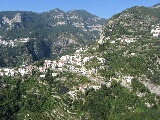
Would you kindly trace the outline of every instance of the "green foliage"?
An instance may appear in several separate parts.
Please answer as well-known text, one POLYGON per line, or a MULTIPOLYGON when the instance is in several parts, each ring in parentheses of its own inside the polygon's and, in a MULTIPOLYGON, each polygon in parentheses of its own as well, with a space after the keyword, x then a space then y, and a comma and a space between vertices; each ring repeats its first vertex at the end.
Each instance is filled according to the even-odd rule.
POLYGON ((85 65, 87 69, 94 68, 96 69, 99 68, 100 64, 98 64, 99 62, 97 58, 95 57, 91 59, 89 60, 91 61, 86 62, 85 65))
MULTIPOLYGON (((88 44, 93 40, 97 39, 99 36, 99 32, 97 31, 84 31, 81 29, 73 25, 73 22, 77 22, 72 19, 68 20, 68 17, 72 17, 72 13, 68 12, 66 13, 60 10, 57 11, 59 12, 55 12, 55 10, 49 11, 51 12, 38 13, 22 11, 8 11, 0 12, 0 25, 3 27, 0 27, 0 36, 3 36, 2 40, 8 41, 17 39, 17 40, 14 47, 6 46, 5 47, 0 45, 0 53, 1 51, 0 60, 0 65, 1 67, 8 66, 16 66, 20 65, 24 62, 28 62, 40 60, 47 58, 48 59, 60 57, 60 56, 68 54, 73 53, 77 47, 86 45, 88 44), (12 23, 12 27, 8 24, 3 24, 3 19, 1 19, 5 16, 10 19, 13 19, 17 13, 20 13, 21 22, 16 22, 12 23), (32 39, 28 42, 26 43, 22 43, 18 40, 22 38, 30 38, 32 39), (54 19, 53 15, 54 16, 61 14, 62 13, 64 14, 64 18, 60 18, 54 19), (55 26, 59 21, 63 21, 62 22, 66 21, 66 25, 59 25, 55 26), (64 39, 65 38, 72 39, 76 42, 75 43, 71 43, 64 39), (65 37, 63 39, 59 36, 61 36, 65 37), (60 42, 58 41, 63 41, 64 42, 60 42)), ((83 20, 77 18, 78 22, 86 23, 87 22, 91 25, 99 24, 103 24, 105 21, 105 19, 91 20, 97 17, 87 12, 87 11, 80 10, 78 11, 74 11, 73 14, 77 14, 78 16, 83 18, 83 20)), ((87 26, 86 29, 88 29, 87 26)))
POLYGON ((6 86, 5 88, 1 88, 0 91, 0 117, 2 119, 8 119, 14 114, 18 112, 23 104, 23 101, 19 100, 21 99, 21 95, 24 93, 23 89, 20 88, 20 85, 21 81, 19 80, 14 81, 16 80, 14 80, 10 81, 10 79, 11 78, 4 78, 3 81, 6 86), (12 85, 15 87, 11 88, 10 84, 7 84, 7 82, 10 82, 8 81, 12 82, 12 85))
POLYGON ((145 84, 140 83, 135 77, 133 80, 132 78, 132 83, 133 91, 135 92, 139 92, 143 93, 146 92, 150 93, 148 89, 143 85, 145 84))
MULTIPOLYGON (((158 118, 158 114, 159 112, 154 113, 155 110, 151 108, 151 109, 146 108, 140 97, 133 95, 133 93, 128 91, 127 89, 123 87, 119 84, 115 82, 113 82, 110 88, 104 87, 103 87, 99 90, 95 92, 90 92, 88 93, 86 98, 85 109, 87 109, 89 112, 91 116, 91 119, 100 120, 108 120, 112 119, 116 120, 123 119, 130 119, 134 116, 138 119, 143 118, 150 119, 150 116, 145 114, 146 112, 150 114, 151 116, 153 115, 157 115, 153 117, 156 119, 158 118)), ((158 108, 157 110, 159 111, 158 108)))
MULTIPOLYGON (((108 40, 106 43, 99 45, 97 49, 92 50, 92 46, 98 46, 94 44, 91 45, 87 53, 93 55, 99 55, 105 59, 105 63, 102 67, 99 63, 96 57, 95 57, 85 64, 86 68, 98 68, 98 72, 105 77, 107 82, 111 77, 116 78, 120 74, 135 76, 133 77, 131 86, 132 90, 129 90, 113 80, 110 87, 102 86, 102 88, 98 90, 91 89, 87 90, 85 94, 79 91, 77 92, 77 96, 73 101, 67 93, 73 86, 77 86, 90 82, 86 76, 82 76, 78 74, 64 71, 59 73, 54 77, 50 76, 53 71, 47 70, 45 79, 39 78, 40 72, 32 70, 32 76, 16 77, 0 77, 0 85, 2 86, 0 89, 0 119, 14 119, 18 120, 25 119, 43 120, 52 119, 67 119, 71 118, 76 119, 110 120, 127 120, 131 119, 140 120, 144 119, 147 120, 153 119, 158 120, 160 112, 159 99, 156 95, 150 93, 148 89, 143 84, 139 82, 138 78, 150 79, 153 83, 160 84, 159 59, 160 52, 159 50, 160 44, 159 39, 151 39, 149 31, 150 26, 146 26, 147 29, 141 30, 139 29, 145 25, 134 24, 140 21, 150 24, 155 23, 159 20, 158 9, 153 9, 141 7, 135 7, 122 12, 132 14, 124 20, 116 21, 115 25, 107 27, 106 25, 104 32, 106 36, 110 36, 112 41, 113 40, 124 35, 133 35, 134 37, 142 34, 142 37, 134 43, 122 43, 118 40, 114 45, 108 40), (132 25, 128 27, 123 26, 123 22, 128 23, 126 24, 132 23, 132 25), (138 97, 136 93, 145 93, 144 97, 138 97), (152 13, 155 17, 155 21, 151 20, 152 13), (112 33, 108 31, 108 28, 112 29, 112 33), (134 29, 134 25, 137 25, 137 29, 134 29), (151 106, 147 107, 146 102, 151 106), (131 55, 131 53, 135 53, 135 55, 131 55)), ((5 46, 0 46, 0 66, 13 66, 22 64, 23 60, 30 59, 34 61, 41 60, 41 61, 34 63, 38 66, 42 66, 44 63, 43 59, 57 57, 68 53, 72 53, 77 46, 81 45, 85 45, 89 43, 89 41, 96 38, 92 36, 97 34, 97 32, 85 32, 73 26, 71 22, 67 21, 67 25, 61 26, 51 26, 56 23, 51 16, 59 14, 54 10, 47 13, 40 14, 29 12, 21 12, 23 16, 23 23, 14 23, 14 29, 6 31, 7 25, 3 25, 0 31, 3 36, 7 31, 6 38, 8 40, 23 37, 27 37, 36 38, 24 44, 19 43, 16 47, 5 46), (69 37, 72 36, 72 39, 77 38, 76 40, 77 44, 68 44, 68 41, 60 40, 64 37, 69 37), (46 18, 51 18, 46 23, 46 18), (35 21, 40 20, 39 23, 35 21), (55 52, 53 56, 53 51, 55 52)), ((84 11, 73 11, 68 13, 66 13, 71 15, 76 14, 80 16, 85 20, 93 24, 93 21, 88 20, 88 16, 94 18, 96 17, 84 11)), ((11 20, 17 12, 6 12, 7 15, 11 20)), ((112 17, 112 20, 119 20, 122 14, 118 14, 112 17)), ((0 19, 4 13, 0 12, 0 19)), ((65 21, 65 18, 60 19, 65 21)), ((64 12, 59 10, 58 10, 60 12, 64 12)))
POLYGON ((36 112, 42 112, 42 108, 45 103, 47 100, 47 98, 43 97, 45 96, 33 94, 29 94, 28 96, 27 94, 27 98, 24 105, 24 109, 31 110, 29 111, 36 112))
POLYGON ((129 113, 127 113, 123 115, 119 116, 119 119, 128 120, 143 120, 141 119, 150 120, 159 120, 159 118, 160 110, 156 110, 158 109, 154 110, 147 110, 143 112, 139 113, 135 112, 129 113))
POLYGON ((38 67, 45 65, 44 64, 44 60, 39 60, 41 61, 38 61, 34 64, 38 67))

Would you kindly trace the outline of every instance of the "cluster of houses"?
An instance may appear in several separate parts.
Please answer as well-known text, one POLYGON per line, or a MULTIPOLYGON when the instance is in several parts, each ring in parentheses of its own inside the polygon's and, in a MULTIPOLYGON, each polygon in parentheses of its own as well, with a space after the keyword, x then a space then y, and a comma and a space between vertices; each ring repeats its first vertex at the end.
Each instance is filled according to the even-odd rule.
MULTIPOLYGON (((111 41, 112 44, 115 44, 117 42, 125 43, 129 43, 136 42, 138 38, 134 37, 132 37, 125 35, 127 36, 122 36, 122 38, 118 38, 114 40, 111 41)), ((100 44, 103 44, 107 41, 112 39, 110 37, 106 37, 102 34, 101 33, 100 38, 97 42, 100 44)))
POLYGON ((8 45, 13 47, 14 45, 14 41, 12 40, 8 41, 2 40, 0 38, 0 45, 8 46, 6 45, 8 45))
POLYGON ((86 90, 92 89, 96 90, 95 91, 100 89, 101 87, 101 85, 106 85, 106 87, 110 87, 111 86, 111 82, 105 82, 95 83, 91 82, 93 83, 87 83, 83 85, 80 84, 79 86, 74 86, 68 93, 72 99, 77 99, 77 97, 79 93, 80 92, 84 94, 86 93, 86 90))
POLYGON ((72 90, 71 89, 68 93, 72 99, 76 99, 78 94, 78 92, 80 92, 81 91, 84 95, 86 91, 87 90, 93 88, 95 91, 100 89, 101 88, 101 84, 99 85, 95 85, 92 83, 87 83, 87 84, 76 86, 73 87, 72 90))
MULTIPOLYGON (((135 14, 131 14, 127 9, 126 12, 124 12, 123 12, 113 19, 108 20, 106 24, 105 25, 104 29, 100 36, 100 40, 97 42, 100 44, 102 44, 109 40, 110 35, 108 33, 108 36, 105 35, 106 32, 110 33, 117 29, 117 31, 119 26, 116 25, 124 26, 122 27, 129 32, 136 34, 133 36, 128 34, 127 38, 123 37, 123 35, 119 35, 119 33, 113 35, 117 36, 115 35, 121 36, 121 39, 120 37, 119 42, 128 43, 135 42, 137 37, 138 38, 139 38, 142 36, 137 34, 142 31, 145 32, 150 32, 150 29, 148 29, 152 23, 152 21, 158 20, 159 19, 153 16, 148 16, 150 17, 146 19, 144 15, 143 17, 143 14, 138 16, 137 17, 144 18, 144 20, 143 22, 143 20, 133 19, 135 18, 135 14), (134 36, 135 38, 133 38, 134 36)), ((151 35, 152 33, 154 37, 160 38, 160 25, 157 25, 156 28, 153 24, 153 29, 151 31, 151 35)), ((140 8, 138 7, 133 8, 135 9, 141 13, 142 12, 140 8)), ((112 43, 116 43, 117 40, 114 40, 110 42, 112 43)), ((122 33, 125 34, 125 33, 126 32, 122 33)))
POLYGON ((155 29, 152 29, 151 32, 152 33, 154 37, 160 38, 160 26, 156 26, 155 29))
MULTIPOLYGON (((29 41, 31 39, 28 37, 26 38, 22 38, 13 40, 16 42, 18 41, 19 42, 25 43, 29 41)), ((35 39, 35 38, 34 37, 34 39, 35 39)))
MULTIPOLYGON (((67 55, 63 56, 58 60, 60 61, 50 60, 45 60, 43 66, 39 66, 27 65, 23 65, 18 68, 1 68, 0 71, 0 76, 9 76, 22 75, 20 76, 28 75, 32 75, 33 70, 38 70, 40 73, 39 77, 41 78, 45 78, 46 71, 49 69, 51 70, 55 70, 56 71, 52 73, 50 74, 54 77, 58 75, 58 73, 57 71, 61 71, 66 70, 70 72, 76 73, 86 76, 90 81, 91 79, 92 83, 88 83, 83 85, 75 86, 68 92, 71 98, 76 99, 78 94, 81 91, 84 95, 87 89, 94 88, 92 89, 97 90, 101 88, 101 84, 103 84, 109 87, 111 86, 111 82, 114 81, 120 82, 122 86, 124 86, 130 89, 131 89, 132 79, 135 77, 131 76, 128 76, 118 75, 118 78, 110 78, 110 81, 105 83, 104 78, 103 78, 96 73, 96 69, 94 68, 86 69, 85 64, 87 62, 92 60, 95 56, 82 57, 81 52, 84 51, 82 48, 78 50, 77 50, 74 55, 67 55), (96 76, 91 76, 94 75, 96 76)), ((96 57, 100 64, 105 62, 105 60, 104 58, 96 57)))
POLYGON ((19 75, 24 76, 25 74, 30 75, 32 74, 32 70, 36 68, 36 66, 28 65, 23 65, 18 68, 1 68, 0 71, 0 76, 14 76, 19 75))
MULTIPOLYGON (((82 57, 81 53, 83 50, 83 52, 85 51, 81 48, 82 49, 77 50, 74 55, 66 55, 61 57, 57 63, 57 61, 45 60, 44 62, 44 66, 39 68, 40 71, 43 72, 44 72, 46 68, 48 68, 53 69, 53 70, 57 68, 61 68, 65 66, 67 66, 68 69, 73 71, 78 72, 85 73, 86 75, 87 69, 85 67, 85 63, 93 59, 95 56, 82 57), (76 66, 80 66, 81 67, 76 67, 76 66)), ((106 61, 105 60, 104 58, 96 57, 100 64, 101 62, 102 64, 106 61)), ((95 71, 94 67, 93 70, 95 71)))
POLYGON ((1 68, 3 69, 0 69, 0 76, 5 76, 3 75, 10 76, 14 76, 16 72, 15 71, 14 69, 5 68, 1 68))
MULTIPOLYGON (((60 61, 50 60, 45 60, 43 66, 39 66, 27 65, 23 65, 18 68, 1 68, 0 71, 0 76, 9 76, 22 75, 20 76, 28 75, 32 75, 33 70, 36 70, 40 72, 41 74, 38 76, 41 78, 45 78, 46 71, 49 69, 53 70, 57 71, 55 70, 61 71, 64 70, 86 76, 88 79, 92 81, 92 83, 76 86, 67 93, 71 96, 71 98, 75 99, 79 91, 80 91, 84 94, 86 90, 92 88, 95 90, 97 90, 101 88, 101 84, 105 84, 106 86, 110 87, 111 83, 111 81, 115 80, 119 82, 120 81, 122 86, 124 86, 128 88, 130 88, 133 77, 131 76, 122 76, 117 79, 113 78, 110 79, 110 82, 107 83, 103 81, 102 77, 97 74, 95 68, 86 69, 85 64, 87 62, 92 60, 95 56, 82 57, 81 52, 84 51, 82 48, 78 50, 77 50, 74 55, 67 55, 63 56, 58 60, 60 61), (95 75, 94 77, 91 75, 95 75)), ((103 64, 105 61, 105 59, 104 58, 96 57, 96 58, 99 62, 103 64)), ((54 72, 50 74, 54 77, 58 75, 58 73, 56 72, 54 72)))
MULTIPOLYGON (((6 45, 8 45, 13 47, 17 45, 14 43, 25 43, 29 41, 30 40, 29 36, 28 38, 22 38, 11 40, 7 40, 3 39, 0 35, 0 45, 8 46, 6 45)), ((35 39, 34 37, 33 39, 35 39)))
MULTIPOLYGON (((69 91, 68 94, 73 98, 75 98, 77 94, 78 91, 80 91, 83 93, 85 93, 86 90, 90 88, 97 90, 101 87, 101 83, 100 79, 102 78, 94 77, 96 78, 91 77, 92 74, 95 74, 96 70, 95 68, 87 69, 85 67, 85 63, 91 60, 95 57, 96 57, 99 62, 100 63, 104 63, 106 59, 94 56, 82 57, 81 52, 83 52, 86 50, 81 48, 80 49, 76 51, 74 55, 66 55, 61 57, 58 61, 54 60, 45 60, 43 66, 39 66, 29 65, 23 65, 17 68, 1 68, 0 71, 0 76, 11 76, 22 75, 20 76, 28 75, 32 75, 32 72, 35 70, 39 71, 40 73, 39 77, 41 78, 45 78, 46 74, 46 72, 48 69, 56 71, 57 70, 59 71, 66 70, 70 72, 77 73, 85 76, 95 83, 97 84, 98 82, 98 85, 90 84, 80 85, 79 87, 75 87, 74 86, 73 91, 69 91)), ((50 74, 54 77, 58 75, 58 72, 54 72, 50 74)))
MULTIPOLYGON (((63 56, 58 60, 60 61, 52 60, 46 60, 44 61, 44 65, 39 67, 31 65, 23 65, 18 68, 4 68, 0 69, 0 76, 5 76, 3 75, 9 76, 13 76, 18 75, 18 74, 23 76, 27 74, 32 74, 32 70, 37 70, 41 73, 43 73, 44 74, 40 75, 41 78, 45 77, 45 73, 47 69, 55 70, 57 69, 61 69, 65 66, 67 67, 69 71, 74 72, 80 73, 85 75, 88 74, 90 75, 91 74, 95 72, 96 70, 97 69, 93 68, 89 70, 86 69, 84 65, 85 65, 85 63, 89 61, 95 57, 95 56, 86 57, 82 58, 81 53, 82 51, 86 51, 81 48, 82 49, 77 50, 74 55, 67 55, 63 56), (81 67, 76 67, 79 66, 81 67)), ((99 63, 104 63, 106 59, 97 57, 99 63)), ((53 72, 52 76, 56 76, 58 74, 54 73, 53 72)))
POLYGON ((118 41, 122 43, 129 43, 136 42, 137 38, 122 38, 124 39, 120 38, 116 38, 118 39, 111 41, 111 43, 115 44, 113 43, 117 43, 115 42, 118 41))
MULTIPOLYGON (((47 72, 47 67, 39 67, 31 65, 23 65, 18 68, 1 68, 0 71, 0 76, 11 76, 22 75, 20 76, 28 75, 32 75, 33 70, 36 70, 40 72, 40 73, 44 73, 42 74, 40 74, 40 78, 44 78, 45 76, 46 70, 47 72)), ((58 75, 58 73, 54 73, 53 71, 52 76, 54 77, 58 75)))
POLYGON ((131 76, 128 76, 118 75, 118 78, 110 78, 110 82, 113 81, 121 82, 120 83, 121 85, 128 88, 129 89, 131 89, 132 81, 132 79, 135 77, 131 76))

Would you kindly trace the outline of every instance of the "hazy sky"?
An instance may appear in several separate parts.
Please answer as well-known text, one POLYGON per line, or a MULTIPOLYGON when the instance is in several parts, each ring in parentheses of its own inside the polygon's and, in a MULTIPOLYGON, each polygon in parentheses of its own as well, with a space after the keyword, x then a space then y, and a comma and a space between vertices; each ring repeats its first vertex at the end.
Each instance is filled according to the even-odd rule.
POLYGON ((75 10, 73 9, 82 10, 87 10, 87 11, 100 17, 106 18, 110 18, 111 16, 124 10, 127 8, 128 8, 139 5, 148 7, 158 3, 160 3, 160 0, 0 0, 0 11, 12 11, 16 10, 25 11, 44 12, 57 8, 58 8, 64 11, 75 10))

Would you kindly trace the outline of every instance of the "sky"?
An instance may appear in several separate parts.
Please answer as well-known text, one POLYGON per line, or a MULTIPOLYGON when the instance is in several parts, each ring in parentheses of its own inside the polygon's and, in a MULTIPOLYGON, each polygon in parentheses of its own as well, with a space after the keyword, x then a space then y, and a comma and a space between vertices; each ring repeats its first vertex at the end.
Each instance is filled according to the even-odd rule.
POLYGON ((128 8, 135 6, 144 6, 149 7, 154 5, 158 3, 160 3, 160 0, 0 0, 0 11, 17 11, 15 10, 22 11, 31 11, 40 13, 42 12, 46 12, 53 9, 58 8, 66 12, 66 11, 75 10, 85 10, 89 12, 102 18, 107 18, 107 19, 113 16, 114 14, 119 13, 128 8))

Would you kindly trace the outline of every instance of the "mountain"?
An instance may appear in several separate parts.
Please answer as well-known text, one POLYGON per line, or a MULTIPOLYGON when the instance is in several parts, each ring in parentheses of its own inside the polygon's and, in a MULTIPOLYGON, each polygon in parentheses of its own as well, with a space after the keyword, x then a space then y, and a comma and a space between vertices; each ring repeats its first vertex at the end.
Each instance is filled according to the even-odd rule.
POLYGON ((94 82, 99 82, 100 80, 102 84, 108 83, 100 89, 93 92, 91 90, 86 93, 84 105, 87 110, 89 115, 91 119, 99 119, 101 120, 106 119, 111 120, 115 119, 119 120, 120 119, 125 120, 129 119, 134 120, 147 119, 151 119, 150 116, 154 116, 153 120, 154 119, 160 119, 158 118, 160 111, 159 107, 160 103, 160 68, 160 51, 159 53, 160 45, 160 8, 149 8, 141 6, 136 6, 125 10, 115 15, 108 20, 105 24, 99 40, 91 45, 87 47, 86 51, 82 55, 84 59, 88 58, 89 59, 83 67, 84 70, 84 66, 89 71, 95 70, 95 74, 94 71, 91 76, 94 76, 94 82), (100 62, 100 58, 105 60, 102 60, 106 62, 100 62))
POLYGON ((153 4, 152 8, 159 8, 160 7, 160 3, 158 3, 154 5, 153 4))
POLYGON ((26 62, 40 60, 44 58, 49 58, 51 59, 56 58, 64 54, 69 53, 67 54, 74 52, 77 47, 86 45, 95 40, 99 38, 99 34, 106 19, 102 19, 83 10, 77 10, 66 12, 59 9, 55 9, 48 12, 38 13, 23 11, 8 11, 0 12, 0 50, 2 54, 3 59, 7 59, 5 65, 10 66, 14 66, 23 63, 21 62, 26 62), (11 57, 10 60, 14 62, 9 62, 9 56, 11 57), (12 51, 11 55, 8 54, 12 51), (16 58, 13 61, 12 58, 16 58))
POLYGON ((151 29, 152 25, 154 25, 159 24, 159 20, 160 18, 159 13, 160 15, 159 8, 149 8, 136 6, 136 7, 131 8, 126 10, 119 14, 114 15, 105 25, 104 30, 105 31, 101 34, 105 34, 105 36, 111 36, 116 38, 120 37, 125 38, 125 36, 137 38, 136 37, 150 36, 151 29))
MULTIPOLYGON (((6 35, 8 31, 6 30, 14 30, 10 32, 14 32, 15 28, 27 31, 25 31, 28 37, 35 34, 28 35, 31 32, 35 32, 36 30, 40 31, 40 29, 51 30, 51 28, 53 28, 57 26, 68 26, 70 25, 79 28, 84 31, 98 31, 100 32, 104 23, 106 20, 107 19, 102 19, 96 16, 91 14, 84 10, 77 10, 65 12, 59 9, 53 9, 55 10, 51 10, 48 12, 38 13, 23 11, 8 11, 0 12, 0 20, 1 36, 7 37, 6 36, 6 35)), ((19 36, 11 36, 10 34, 9 38, 16 38, 19 36)), ((45 31, 41 32, 43 31, 40 32, 41 34, 45 31)), ((24 35, 20 36, 18 37, 24 37, 22 36, 24 35)), ((21 32, 20 30, 18 31, 21 32)), ((47 33, 50 34, 52 33, 47 33)))
POLYGON ((97 31, 101 32, 103 24, 105 23, 106 19, 102 19, 84 10, 75 10, 69 11, 65 13, 65 12, 59 9, 55 9, 53 10, 52 10, 46 13, 46 12, 41 14, 43 14, 43 17, 48 18, 46 21, 50 23, 51 26, 66 25, 72 25, 82 29, 84 31, 97 31))
POLYGON ((160 68, 160 51, 159 53, 160 45, 160 8, 149 8, 141 6, 136 6, 131 8, 127 9, 120 13, 113 16, 106 22, 102 32, 99 40, 86 48, 84 53, 81 55, 83 59, 89 59, 83 67, 82 65, 82 69, 86 68, 89 71, 96 71, 92 73, 94 82, 102 82, 100 83, 107 86, 101 86, 101 89, 93 91, 91 90, 86 93, 84 105, 87 110, 89 115, 91 119, 99 119, 101 120, 106 119, 110 120, 115 119, 121 119, 125 120, 130 119, 136 120, 145 119, 151 119, 150 116, 154 115, 154 119, 160 119, 158 118, 160 111, 159 107, 160 103, 160 68), (102 58, 105 62, 101 62, 102 58))
MULTIPOLYGON (((160 37, 159 8, 151 8, 136 6, 115 15, 108 20, 105 25, 99 39, 86 46, 82 46, 71 54, 63 55, 55 60, 44 60, 29 64, 11 68, 1 68, 0 71, 0 109, 0 119, 37 119, 76 120, 144 120, 152 120, 150 119, 158 120, 160 113, 160 68, 160 37)), ((40 57, 47 54, 48 49, 51 44, 45 44, 48 39, 39 39, 37 44, 33 43, 36 39, 27 42, 27 48, 30 53, 34 53, 33 55, 36 59, 38 53, 40 57), (39 48, 43 48, 40 52, 36 52, 40 50, 34 47, 39 48)), ((69 39, 70 37, 75 38, 68 33, 64 33, 58 36, 59 42, 56 42, 56 46, 62 44, 67 40, 72 43, 75 42, 69 39)), ((0 65, 7 60, 0 56, 0 65)), ((19 43, 21 46, 22 51, 26 49, 23 45, 19 43)), ((51 21, 50 25, 54 25, 51 21)), ((8 55, 12 55, 11 51, 8 55)), ((56 49, 60 49, 58 46, 56 49)))
MULTIPOLYGON (((105 50, 107 59, 112 59, 107 56, 113 54, 118 55, 120 56, 114 56, 118 59, 114 65, 114 67, 109 65, 110 61, 108 64, 112 69, 113 67, 113 71, 117 71, 135 76, 141 75, 144 76, 149 79, 153 82, 157 84, 160 84, 159 77, 159 52, 158 50, 160 46, 159 45, 159 38, 160 34, 159 29, 160 25, 159 20, 160 22, 160 9, 158 8, 151 8, 143 7, 135 6, 137 7, 130 8, 126 10, 121 13, 115 15, 110 19, 105 24, 103 32, 102 31, 100 39, 98 42, 101 46, 100 48, 103 52, 103 48, 105 50), (117 64, 118 66, 115 65, 117 64)), ((115 58, 113 57, 113 59, 117 59, 115 58)))

